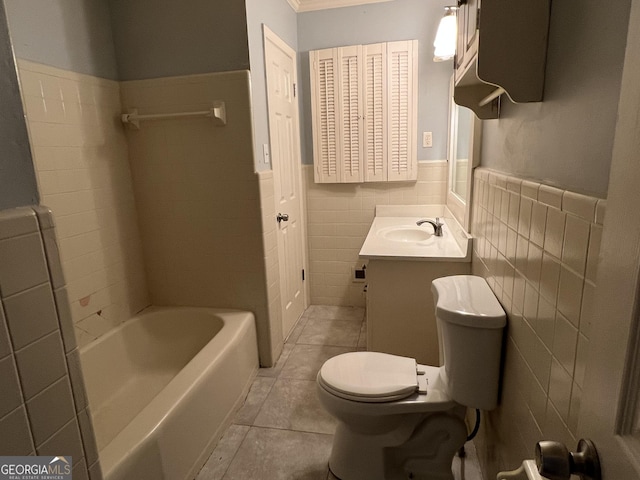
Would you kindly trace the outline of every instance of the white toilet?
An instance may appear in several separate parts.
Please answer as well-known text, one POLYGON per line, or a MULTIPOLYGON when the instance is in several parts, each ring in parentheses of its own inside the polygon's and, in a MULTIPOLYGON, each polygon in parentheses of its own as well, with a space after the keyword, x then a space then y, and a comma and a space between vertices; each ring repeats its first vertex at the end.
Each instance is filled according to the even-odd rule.
POLYGON ((418 365, 414 359, 375 352, 353 352, 330 358, 320 369, 317 379, 318 392, 321 403, 338 422, 329 463, 332 473, 341 480, 387 480, 404 479, 453 480, 451 467, 454 454, 463 446, 468 434, 464 419, 467 407, 489 410, 495 408, 497 404, 502 336, 507 317, 486 281, 481 277, 462 275, 436 279, 432 282, 442 367, 418 365))

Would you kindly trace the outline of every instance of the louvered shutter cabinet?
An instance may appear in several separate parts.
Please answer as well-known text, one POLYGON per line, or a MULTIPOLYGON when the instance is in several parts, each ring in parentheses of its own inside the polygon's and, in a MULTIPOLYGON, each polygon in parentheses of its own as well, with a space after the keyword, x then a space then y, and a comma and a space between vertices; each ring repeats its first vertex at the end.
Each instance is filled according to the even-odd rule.
POLYGON ((417 40, 332 48, 310 52, 312 121, 314 148, 315 182, 320 183, 377 182, 415 180, 417 176, 416 142, 417 136, 417 40))

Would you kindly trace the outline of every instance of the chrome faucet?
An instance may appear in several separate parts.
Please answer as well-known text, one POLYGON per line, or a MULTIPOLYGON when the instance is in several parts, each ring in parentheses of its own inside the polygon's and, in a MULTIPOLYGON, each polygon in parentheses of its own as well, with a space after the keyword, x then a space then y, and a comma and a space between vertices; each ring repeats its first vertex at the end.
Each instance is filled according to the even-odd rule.
POLYGON ((426 220, 420 220, 415 223, 419 226, 420 226, 425 223, 430 223, 434 228, 434 235, 437 236, 443 236, 443 232, 442 229, 443 223, 439 222, 439 217, 436 217, 435 222, 434 221, 425 219, 426 220))

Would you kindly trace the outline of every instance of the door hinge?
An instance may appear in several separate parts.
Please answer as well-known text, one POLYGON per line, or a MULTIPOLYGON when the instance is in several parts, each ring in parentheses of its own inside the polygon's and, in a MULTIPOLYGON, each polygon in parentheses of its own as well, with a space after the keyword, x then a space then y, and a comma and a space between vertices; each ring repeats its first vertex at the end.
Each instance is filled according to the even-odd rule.
POLYGON ((295 99, 297 95, 296 88, 296 83, 293 83, 293 96, 295 99))
POLYGON ((302 281, 305 281, 305 269, 302 269, 302 281))

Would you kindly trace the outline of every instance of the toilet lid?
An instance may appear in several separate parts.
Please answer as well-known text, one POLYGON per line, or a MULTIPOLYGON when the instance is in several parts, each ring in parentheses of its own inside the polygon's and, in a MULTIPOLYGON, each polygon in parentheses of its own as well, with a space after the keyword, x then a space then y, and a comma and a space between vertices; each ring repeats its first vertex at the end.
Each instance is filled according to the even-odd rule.
POLYGON ((333 357, 325 362, 319 373, 319 377, 323 384, 335 392, 338 396, 361 401, 389 401, 404 398, 418 391, 417 368, 416 359, 375 352, 352 352, 333 357))

